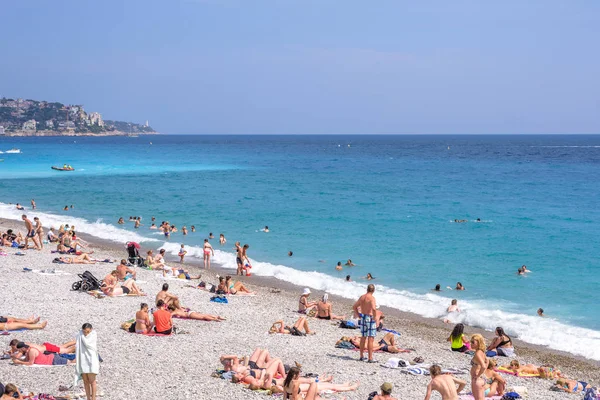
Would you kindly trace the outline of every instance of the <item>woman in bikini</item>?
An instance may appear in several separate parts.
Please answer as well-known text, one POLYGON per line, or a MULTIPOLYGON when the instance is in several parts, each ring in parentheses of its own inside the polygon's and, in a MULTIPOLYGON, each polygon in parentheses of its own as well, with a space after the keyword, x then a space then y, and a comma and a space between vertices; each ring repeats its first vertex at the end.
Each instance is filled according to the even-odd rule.
POLYGON ((339 316, 331 314, 332 307, 331 303, 328 303, 328 295, 327 293, 323 295, 322 300, 317 303, 317 313, 316 317, 319 319, 332 320, 343 320, 346 318, 343 316, 339 316))
POLYGON ((0 316, 0 331, 5 331, 21 329, 35 330, 39 329, 43 329, 47 326, 47 321, 40 323, 40 317, 27 319, 22 319, 10 316, 0 316))
MULTIPOLYGON (((539 367, 533 364, 529 364, 521 365, 518 360, 512 360, 506 368, 514 372, 516 376, 523 374, 532 375, 536 375, 540 373, 540 369, 544 367, 539 367)), ((557 375, 560 376, 560 371, 556 371, 557 375)))
POLYGON ((488 361, 485 355, 486 346, 485 343, 485 339, 479 334, 474 334, 471 338, 471 348, 476 351, 471 362, 471 368, 470 372, 471 378, 471 386, 474 400, 483 400, 485 397, 484 393, 485 377, 484 372, 488 366, 488 361))
POLYGON ((507 335, 505 333, 502 327, 497 327, 495 332, 497 336, 495 337, 487 348, 487 351, 496 351, 497 355, 502 356, 509 357, 514 355, 514 349, 511 338, 507 335))
POLYGON ((232 383, 246 383, 260 386, 264 381, 266 375, 275 376, 280 375, 285 377, 285 368, 282 361, 278 358, 273 358, 266 364, 264 368, 254 368, 248 367, 244 372, 236 372, 232 377, 232 383))
POLYGON ((120 296, 124 294, 144 295, 144 294, 135 283, 134 279, 129 279, 123 282, 118 282, 118 272, 114 270, 104 278, 104 283, 101 289, 104 294, 110 297, 120 296))
POLYGON ((484 393, 485 397, 497 396, 502 396, 505 390, 506 382, 494 369, 496 368, 496 362, 493 360, 489 360, 487 369, 484 371, 483 378, 485 383, 484 386, 484 393))
POLYGON ((139 334, 144 334, 151 333, 153 325, 150 321, 148 310, 148 304, 144 303, 141 303, 140 310, 136 311, 135 332, 139 334))
POLYGON ((296 331, 300 332, 304 329, 305 334, 310 335, 315 334, 315 332, 310 330, 306 317, 302 316, 296 322, 292 327, 285 325, 283 320, 275 321, 272 326, 269 330, 269 333, 291 334, 296 331))
MULTIPOLYGON (((385 335, 378 343, 378 344, 373 346, 373 351, 379 351, 379 350, 390 353, 408 353, 412 351, 408 349, 403 349, 396 346, 395 335, 390 332, 385 335)), ((360 337, 354 336, 356 337, 351 337, 349 341, 356 347, 360 349, 360 337)))
POLYGON ((214 250, 212 246, 209 242, 208 239, 204 239, 203 253, 204 267, 206 269, 210 269, 210 261, 211 255, 214 256, 214 250))
POLYGON ((309 288, 305 288, 300 298, 299 297, 299 302, 298 313, 304 314, 308 314, 312 309, 317 307, 317 302, 308 302, 308 297, 310 296, 311 292, 309 288))
POLYGON ((254 295, 255 293, 248 290, 242 283, 238 281, 234 283, 232 283, 232 278, 228 275, 225 279, 226 292, 231 294, 234 295, 234 294, 241 295, 254 295))
POLYGON ((292 367, 289 371, 284 381, 283 386, 283 396, 284 400, 317 400, 322 398, 318 394, 318 390, 317 383, 313 382, 309 384, 304 397, 301 395, 302 391, 300 388, 300 382, 299 378, 300 372, 300 368, 292 367))
POLYGON ((555 387, 566 392, 571 393, 580 393, 585 391, 589 383, 586 382, 573 380, 564 378, 561 378, 556 381, 555 387))
POLYGON ((183 309, 178 309, 172 304, 167 307, 169 311, 174 317, 176 316, 183 319, 187 319, 207 321, 215 321, 220 322, 226 320, 226 318, 219 316, 207 314, 202 314, 197 312, 191 311, 186 311, 183 309))
MULTIPOLYGON (((244 372, 248 369, 258 369, 265 368, 266 366, 272 359, 267 349, 256 348, 252 354, 247 361, 247 366, 240 363, 240 358, 235 355, 223 355, 220 357, 220 361, 223 366, 225 371, 244 372)), ((246 361, 247 357, 241 357, 246 361)))

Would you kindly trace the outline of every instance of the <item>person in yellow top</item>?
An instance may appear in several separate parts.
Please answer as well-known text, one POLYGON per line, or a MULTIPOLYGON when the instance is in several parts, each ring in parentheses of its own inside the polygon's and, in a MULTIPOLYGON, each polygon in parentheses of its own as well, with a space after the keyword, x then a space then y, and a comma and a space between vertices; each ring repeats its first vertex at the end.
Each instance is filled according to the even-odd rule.
POLYGON ((470 350, 470 345, 468 340, 463 333, 464 331, 464 325, 462 323, 456 324, 452 332, 446 341, 451 342, 451 350, 458 352, 465 352, 470 350))

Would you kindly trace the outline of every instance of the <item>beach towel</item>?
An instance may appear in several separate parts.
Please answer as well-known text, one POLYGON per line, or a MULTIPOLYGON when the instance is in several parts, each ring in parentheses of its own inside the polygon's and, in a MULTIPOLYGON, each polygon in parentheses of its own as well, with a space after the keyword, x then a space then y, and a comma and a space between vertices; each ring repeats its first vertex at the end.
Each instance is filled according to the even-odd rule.
POLYGON ((25 272, 31 272, 36 273, 42 275, 50 276, 55 275, 72 275, 72 274, 65 271, 54 269, 43 269, 43 270, 27 268, 23 268, 24 273, 25 272))
MULTIPOLYGON (((474 396, 471 394, 462 394, 464 395, 459 395, 459 400, 474 400, 474 396)), ((493 396, 489 397, 486 397, 486 400, 501 400, 502 398, 502 396, 493 396)))
POLYGON ((218 296, 214 296, 210 298, 211 303, 212 302, 221 303, 227 304, 228 303, 228 299, 224 296, 220 296, 222 295, 218 296))
POLYGON ((496 372, 500 372, 502 373, 520 377, 527 378, 540 377, 539 373, 535 374, 530 374, 522 373, 518 374, 512 370, 503 366, 495 369, 496 372))
POLYGON ((394 330, 384 328, 380 330, 382 331, 392 333, 398 336, 402 336, 400 335, 402 334, 394 330))
POLYGON ((397 358, 392 357, 388 359, 388 360, 385 364, 381 364, 382 367, 389 368, 393 369, 404 368, 408 366, 408 363, 404 360, 397 358))
POLYGON ((99 372, 100 365, 97 346, 97 335, 96 331, 91 331, 86 337, 84 334, 82 329, 76 337, 76 360, 75 367, 76 375, 74 381, 74 387, 82 379, 81 376, 84 373, 91 373, 98 374, 99 372))

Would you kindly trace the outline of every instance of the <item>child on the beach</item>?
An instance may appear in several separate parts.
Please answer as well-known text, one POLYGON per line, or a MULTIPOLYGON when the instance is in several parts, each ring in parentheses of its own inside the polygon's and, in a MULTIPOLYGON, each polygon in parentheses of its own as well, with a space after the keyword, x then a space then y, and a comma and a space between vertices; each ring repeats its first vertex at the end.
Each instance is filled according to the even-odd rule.
POLYGON ((180 250, 178 254, 180 258, 180 263, 182 263, 184 262, 184 258, 187 253, 187 252, 184 247, 184 244, 181 244, 181 246, 180 250))

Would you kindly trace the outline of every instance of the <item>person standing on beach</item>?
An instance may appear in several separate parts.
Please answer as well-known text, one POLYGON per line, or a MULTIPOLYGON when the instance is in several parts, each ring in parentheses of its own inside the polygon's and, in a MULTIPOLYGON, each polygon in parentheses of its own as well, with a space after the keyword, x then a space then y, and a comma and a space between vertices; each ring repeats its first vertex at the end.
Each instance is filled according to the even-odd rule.
POLYGON ((76 338, 76 361, 75 368, 77 376, 76 381, 83 379, 87 400, 96 400, 97 387, 96 380, 100 368, 97 344, 97 336, 96 332, 92 330, 92 324, 85 323, 76 338))
POLYGON ((207 238, 204 241, 203 252, 204 269, 210 269, 210 261, 211 255, 214 256, 214 250, 212 246, 209 242, 207 238))
POLYGON ((40 248, 43 249, 43 241, 44 233, 43 228, 41 222, 38 217, 34 217, 35 225, 35 230, 37 237, 37 239, 40 245, 40 248))
POLYGON ((360 317, 359 323, 361 328, 360 351, 360 361, 364 361, 365 344, 367 344, 368 356, 368 363, 374 363, 373 356, 373 342, 377 332, 376 328, 379 322, 378 320, 376 306, 376 300, 373 295, 375 288, 374 284, 369 284, 367 288, 367 292, 359 298, 353 306, 354 316, 356 318, 360 317))
POLYGON ((441 394, 442 400, 459 400, 458 394, 466 385, 466 381, 453 377, 452 375, 442 374, 441 369, 439 365, 432 365, 429 370, 431 376, 431 380, 427 388, 425 400, 429 400, 431 396, 432 391, 437 391, 441 394), (458 384, 458 390, 456 387, 458 384))
POLYGON ((27 232, 25 240, 25 249, 29 248, 28 247, 28 243, 29 239, 32 239, 37 250, 41 250, 39 244, 37 240, 37 235, 32 223, 27 217, 27 215, 23 214, 22 219, 24 222, 27 232))
POLYGON ((239 242, 235 242, 236 256, 236 260, 237 266, 236 275, 242 275, 243 261, 242 256, 243 258, 243 250, 241 246, 241 243, 238 241, 239 242))

